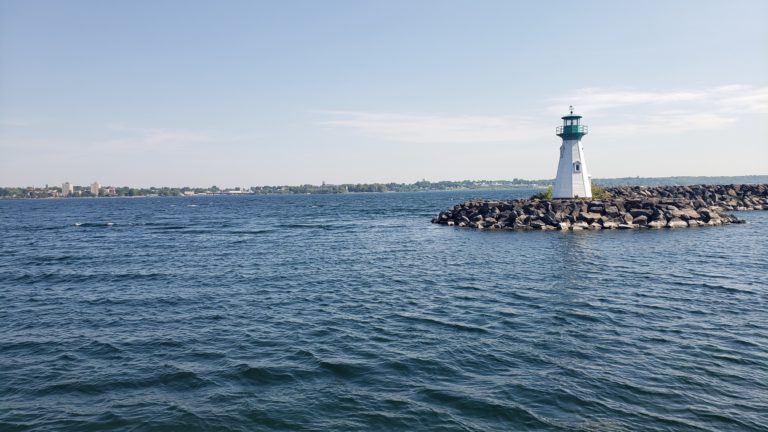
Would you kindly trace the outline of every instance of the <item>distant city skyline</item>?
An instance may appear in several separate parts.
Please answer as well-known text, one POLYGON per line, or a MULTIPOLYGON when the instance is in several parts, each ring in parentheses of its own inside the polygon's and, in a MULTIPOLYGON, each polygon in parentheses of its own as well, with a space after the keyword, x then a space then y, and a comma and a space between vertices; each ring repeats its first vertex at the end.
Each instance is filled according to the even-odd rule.
POLYGON ((137 186, 238 186, 402 182, 477 179, 554 179, 560 139, 553 133, 571 104, 591 128, 583 146, 593 177, 731 176, 768 174, 768 1, 732 1, 614 3, 605 1, 535 4, 502 1, 346 2, 108 2, 73 0, 69 2, 0 0, 0 186, 104 184, 137 186))

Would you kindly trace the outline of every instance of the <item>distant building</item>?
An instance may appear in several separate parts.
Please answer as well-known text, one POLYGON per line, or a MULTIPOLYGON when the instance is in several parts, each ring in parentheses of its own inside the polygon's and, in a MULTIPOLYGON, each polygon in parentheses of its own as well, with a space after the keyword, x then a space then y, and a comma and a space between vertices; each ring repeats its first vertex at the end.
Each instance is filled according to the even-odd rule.
POLYGON ((99 182, 96 181, 91 184, 90 189, 91 194, 98 197, 101 186, 99 182))
POLYGON ((62 196, 65 197, 73 195, 74 191, 74 186, 69 182, 64 182, 62 185, 62 196))

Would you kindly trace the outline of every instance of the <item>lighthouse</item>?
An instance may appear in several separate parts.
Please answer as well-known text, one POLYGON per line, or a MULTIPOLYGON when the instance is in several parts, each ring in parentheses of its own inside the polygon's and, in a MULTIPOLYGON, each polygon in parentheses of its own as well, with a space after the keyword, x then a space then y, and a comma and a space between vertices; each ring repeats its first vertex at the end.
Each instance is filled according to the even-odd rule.
POLYGON ((560 149, 560 157, 552 198, 592 198, 591 180, 584 157, 584 152, 581 140, 588 132, 587 126, 581 124, 582 115, 574 115, 573 106, 569 106, 570 114, 562 117, 563 125, 556 128, 556 134, 563 139, 560 149))

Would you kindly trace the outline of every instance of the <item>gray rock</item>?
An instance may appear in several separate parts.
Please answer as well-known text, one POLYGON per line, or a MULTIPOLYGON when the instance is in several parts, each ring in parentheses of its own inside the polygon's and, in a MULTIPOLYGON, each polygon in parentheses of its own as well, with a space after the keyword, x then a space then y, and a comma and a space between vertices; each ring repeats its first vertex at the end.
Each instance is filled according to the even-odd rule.
POLYGON ((605 208, 605 213, 607 216, 614 217, 618 217, 620 214, 619 210, 617 206, 609 206, 605 208))
POLYGON ((667 227, 672 228, 676 228, 687 227, 688 225, 686 222, 681 219, 677 218, 673 218, 667 222, 667 227))
POLYGON ((650 228, 658 229, 666 227, 667 223, 666 220, 655 220, 648 222, 646 226, 650 228))
POLYGON ((689 219, 698 219, 701 217, 699 213, 695 210, 691 208, 684 208, 680 210, 680 211, 683 215, 689 219))
POLYGON ((543 216, 541 220, 547 224, 547 225, 556 226, 560 222, 556 220, 555 214, 551 212, 548 212, 547 214, 543 216))
POLYGON ((629 212, 633 218, 638 218, 636 217, 643 216, 650 217, 653 215, 653 211, 648 209, 636 208, 637 209, 633 209, 629 212))
POLYGON ((531 221, 529 224, 530 227, 536 229, 543 229, 543 227, 548 226, 543 221, 539 220, 533 220, 535 221, 531 221))
POLYGON ((579 214, 579 219, 588 223, 592 223, 596 221, 601 219, 601 214, 599 213, 584 212, 579 214))

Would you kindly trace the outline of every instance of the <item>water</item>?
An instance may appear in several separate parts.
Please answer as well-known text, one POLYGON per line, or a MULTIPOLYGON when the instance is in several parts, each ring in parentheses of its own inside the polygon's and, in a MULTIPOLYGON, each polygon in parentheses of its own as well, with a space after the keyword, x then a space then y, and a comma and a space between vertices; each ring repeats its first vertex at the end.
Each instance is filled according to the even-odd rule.
POLYGON ((429 224, 435 213, 469 197, 515 198, 531 192, 440 192, 436 193, 2 201, 0 209, 0 430, 106 430, 479 431, 500 430, 669 431, 768 431, 768 212, 741 213, 750 224, 697 229, 589 232, 479 232, 429 224))

